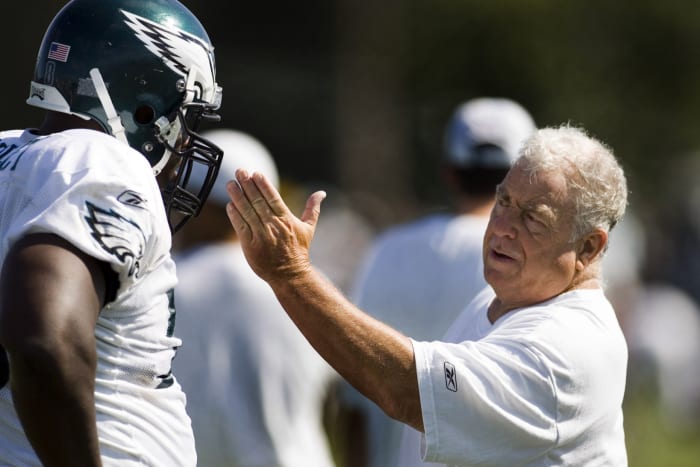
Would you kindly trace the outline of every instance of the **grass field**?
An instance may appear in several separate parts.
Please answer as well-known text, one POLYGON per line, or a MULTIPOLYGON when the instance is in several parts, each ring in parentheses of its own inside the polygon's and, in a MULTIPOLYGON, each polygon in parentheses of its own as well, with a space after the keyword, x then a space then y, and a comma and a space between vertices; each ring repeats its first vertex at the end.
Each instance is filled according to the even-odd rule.
POLYGON ((626 442, 629 460, 629 467, 700 467, 700 420, 698 424, 698 429, 693 433, 689 433, 682 436, 673 434, 665 427, 656 403, 652 398, 641 395, 626 398, 624 407, 626 442))

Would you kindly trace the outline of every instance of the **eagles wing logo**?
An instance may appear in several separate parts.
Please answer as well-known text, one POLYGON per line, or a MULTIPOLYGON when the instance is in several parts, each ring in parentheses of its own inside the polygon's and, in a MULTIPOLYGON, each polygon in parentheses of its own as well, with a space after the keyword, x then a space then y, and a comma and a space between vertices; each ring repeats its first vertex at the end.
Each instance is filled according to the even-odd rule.
POLYGON ((140 227, 133 221, 122 216, 113 210, 105 210, 86 200, 88 215, 84 218, 91 230, 91 235, 105 251, 116 257, 119 261, 128 266, 128 276, 138 276, 145 248, 145 236, 140 227))
POLYGON ((207 43, 195 36, 175 27, 170 27, 159 24, 129 12, 121 10, 126 19, 125 23, 134 31, 136 36, 146 47, 151 52, 162 59, 165 64, 176 73, 186 77, 190 68, 188 64, 192 64, 202 72, 209 71, 212 77, 214 75, 213 52, 207 43))

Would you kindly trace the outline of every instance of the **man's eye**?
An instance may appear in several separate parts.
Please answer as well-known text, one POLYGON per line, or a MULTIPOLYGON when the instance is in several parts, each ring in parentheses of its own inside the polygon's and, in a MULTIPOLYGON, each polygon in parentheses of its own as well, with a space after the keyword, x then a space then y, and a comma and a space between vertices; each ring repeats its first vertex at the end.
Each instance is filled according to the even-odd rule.
POLYGON ((544 222, 537 216, 531 213, 525 213, 524 216, 525 221, 527 224, 529 229, 533 231, 542 232, 540 231, 546 230, 546 226, 544 222))

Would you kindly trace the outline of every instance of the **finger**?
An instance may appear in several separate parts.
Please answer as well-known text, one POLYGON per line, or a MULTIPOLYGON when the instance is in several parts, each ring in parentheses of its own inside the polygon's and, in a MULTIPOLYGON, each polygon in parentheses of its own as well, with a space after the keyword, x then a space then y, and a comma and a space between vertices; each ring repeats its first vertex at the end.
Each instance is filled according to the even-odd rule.
POLYGON ((249 239, 252 237, 252 232, 248 224, 232 202, 231 202, 226 205, 226 212, 231 224, 239 238, 242 240, 249 239))
POLYGON ((227 182, 226 187, 227 192, 231 201, 231 202, 235 202, 237 198, 244 196, 241 189, 240 185, 236 179, 232 179, 227 182))
POLYGON ((252 209, 250 202, 243 190, 239 181, 237 180, 232 180, 227 183, 227 190, 231 201, 235 208, 241 213, 245 213, 252 209))
POLYGON ((236 192, 240 192, 241 190, 240 186, 237 180, 235 178, 230 180, 226 183, 226 187, 229 197, 233 197, 234 193, 236 192))
POLYGON ((287 215, 291 215, 291 212, 283 200, 277 189, 272 184, 262 173, 254 173, 252 176, 257 188, 274 214, 281 217, 287 215))
MULTIPOLYGON (((268 220, 275 215, 274 214, 266 198, 261 192, 257 184, 259 183, 265 184, 258 179, 264 178, 261 174, 257 173, 250 175, 240 168, 241 173, 238 180, 242 189, 257 215, 262 220, 268 220)), ((237 170, 237 176, 240 174, 237 170)))
POLYGON ((226 212, 232 226, 240 238, 246 238, 251 236, 251 229, 249 225, 241 214, 236 205, 237 204, 247 206, 248 201, 242 191, 240 186, 236 180, 230 180, 226 186, 231 202, 226 205, 226 212))
POLYGON ((310 195, 306 203, 304 211, 302 214, 301 220, 311 226, 315 228, 319 218, 320 214, 320 206, 322 202, 326 197, 326 191, 318 191, 310 195))
POLYGON ((243 173, 237 180, 232 180, 227 184, 227 188, 232 204, 241 220, 247 224, 247 228, 251 233, 254 229, 262 224, 261 220, 254 206, 242 187, 241 181, 247 177, 247 173, 243 173))

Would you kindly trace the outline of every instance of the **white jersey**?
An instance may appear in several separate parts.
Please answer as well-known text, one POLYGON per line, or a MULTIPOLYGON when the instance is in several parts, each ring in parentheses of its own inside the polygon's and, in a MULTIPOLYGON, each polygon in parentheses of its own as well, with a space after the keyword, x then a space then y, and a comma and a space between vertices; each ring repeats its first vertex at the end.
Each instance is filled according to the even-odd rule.
POLYGON ((192 418, 200 466, 295 467, 329 467, 334 464, 322 424, 323 402, 335 373, 304 338, 283 309, 269 286, 253 272, 246 260, 239 244, 221 243, 196 248, 176 257, 180 282, 175 293, 179 331, 185 341, 174 362, 175 371, 187 394, 188 410, 192 418))
POLYGON ((568 292, 540 304, 511 311, 492 324, 487 317, 487 309, 494 296, 490 287, 477 297, 449 330, 443 342, 413 342, 425 431, 423 438, 414 430, 406 430, 402 443, 400 466, 425 466, 420 460, 460 466, 623 466, 627 465, 623 426, 622 402, 625 389, 627 346, 613 309, 600 289, 581 289, 568 292))
MULTIPOLYGON (((378 238, 366 259, 353 292, 353 300, 363 310, 407 335, 420 340, 433 340, 441 338, 454 320, 474 296, 487 285, 483 275, 482 244, 488 218, 468 215, 453 216, 441 214, 426 217, 388 230, 378 238)), ((396 465, 395 459, 404 425, 390 418, 369 400, 358 397, 356 391, 349 386, 343 388, 345 397, 351 405, 359 406, 365 413, 368 431, 369 465, 373 467, 388 467, 396 465)))
MULTIPOLYGON (((28 131, 0 132, 0 265, 4 260, 10 247, 22 236, 33 233, 51 233, 61 237, 89 255, 109 264, 118 275, 119 285, 115 300, 101 309, 96 326, 97 360, 95 394, 100 451, 104 465, 192 466, 196 464, 193 437, 182 390, 171 374, 171 361, 181 341, 173 335, 174 315, 172 292, 176 282, 174 262, 170 256, 171 238, 159 189, 146 158, 108 135, 90 130, 77 129, 39 137, 28 131)), ((10 386, 6 385, 0 392, 0 465, 40 465, 23 432, 13 406, 10 386)))

